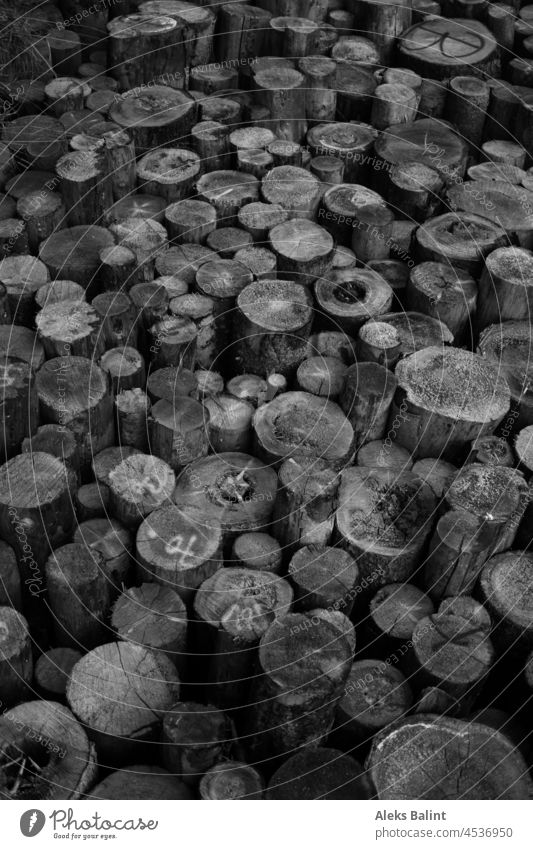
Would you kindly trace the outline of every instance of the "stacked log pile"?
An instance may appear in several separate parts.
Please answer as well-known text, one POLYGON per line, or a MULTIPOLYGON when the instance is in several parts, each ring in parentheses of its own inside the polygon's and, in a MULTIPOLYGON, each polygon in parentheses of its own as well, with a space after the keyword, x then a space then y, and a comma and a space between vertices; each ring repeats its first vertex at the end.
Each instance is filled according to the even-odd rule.
POLYGON ((40 43, 48 70, 19 86, 9 78, 0 129, 0 701, 0 797, 61 799, 532 798, 533 600, 533 410, 531 324, 533 277, 533 29, 524 8, 461 1, 446 3, 374 0, 336 0, 256 0, 255 4, 136 0, 113 5, 61 0, 40 43))

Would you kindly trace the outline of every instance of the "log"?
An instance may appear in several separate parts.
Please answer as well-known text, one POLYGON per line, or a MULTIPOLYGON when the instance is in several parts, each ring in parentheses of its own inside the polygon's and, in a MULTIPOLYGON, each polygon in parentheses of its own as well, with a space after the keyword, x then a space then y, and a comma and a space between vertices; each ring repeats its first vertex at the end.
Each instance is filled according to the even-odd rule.
POLYGON ((386 324, 395 330, 399 339, 401 350, 400 356, 405 357, 424 348, 437 346, 445 350, 453 341, 453 336, 449 329, 440 321, 420 313, 408 311, 385 313, 379 317, 379 324, 386 324))
POLYGON ((479 597, 489 612, 493 625, 491 636, 503 662, 507 664, 513 664, 515 659, 523 663, 532 648, 533 640, 533 632, 530 615, 531 605, 531 589, 529 575, 533 561, 531 553, 517 550, 501 553, 491 558, 485 565, 481 574, 478 587, 479 597))
POLYGON ((188 318, 177 316, 167 316, 153 325, 149 330, 151 344, 149 348, 152 362, 157 366, 176 366, 188 368, 193 368, 196 355, 196 340, 198 332, 196 325, 188 318))
POLYGON ((313 56, 303 55, 298 64, 299 71, 304 74, 306 90, 305 99, 307 123, 327 122, 335 120, 337 97, 335 86, 337 64, 334 60, 324 56, 313 56))
POLYGON ((407 450, 394 444, 390 436, 387 440, 377 440, 365 443, 357 452, 356 463, 359 466, 374 468, 387 468, 392 470, 405 471, 410 471, 413 464, 411 456, 407 450))
POLYGON ((117 423, 117 433, 120 444, 130 445, 144 452, 148 446, 147 422, 151 406, 148 396, 139 387, 131 389, 123 389, 116 395, 115 404, 117 423))
POLYGON ((272 168, 261 183, 261 194, 264 201, 273 204, 279 204, 287 211, 289 219, 314 219, 317 211, 321 193, 321 188, 319 180, 304 169, 289 165, 272 168))
POLYGON ((197 383, 195 375, 187 369, 172 367, 166 367, 152 372, 148 376, 146 388, 147 393, 152 403, 153 404, 160 400, 168 401, 173 406, 178 406, 180 402, 175 400, 181 396, 187 397, 188 396, 195 397, 197 390, 197 383))
POLYGON ((470 274, 457 270, 443 263, 423 262, 411 269, 406 290, 406 305, 408 309, 426 314, 443 322, 453 334, 456 346, 471 341, 478 294, 477 284, 470 274))
POLYGON ((530 368, 529 362, 530 348, 529 321, 506 321, 501 324, 490 325, 480 334, 477 350, 486 360, 498 366, 500 372, 508 382, 511 392, 512 408, 502 426, 501 434, 505 439, 512 433, 533 422, 532 397, 528 388, 530 368))
POLYGON ((101 318, 95 309, 84 301, 78 300, 67 300, 45 306, 38 314, 35 321, 39 338, 42 344, 48 359, 70 356, 89 358, 93 356, 98 358, 104 353, 105 345, 101 330, 101 318))
POLYGON ((374 320, 366 322, 359 330, 357 336, 357 357, 359 362, 370 362, 378 364, 392 370, 396 364, 401 354, 401 341, 396 328, 386 323, 374 320))
POLYGON ((106 511, 106 516, 85 520, 78 525, 73 538, 74 543, 83 544, 87 551, 95 551, 102 559, 102 571, 111 601, 115 600, 124 588, 132 583, 132 570, 133 536, 132 532, 115 519, 110 519, 106 511))
POLYGON ((163 721, 161 739, 162 761, 173 775, 179 776, 186 786, 196 789, 203 774, 220 760, 224 760, 230 752, 236 737, 235 730, 231 721, 224 713, 211 704, 199 704, 195 702, 183 701, 175 704, 166 714, 163 721))
POLYGON ((101 249, 99 256, 101 263, 99 271, 99 277, 105 291, 118 292, 126 292, 141 281, 141 276, 138 269, 135 254, 128 248, 122 245, 114 245, 101 249))
POLYGON ((193 199, 186 199, 169 205, 165 210, 165 224, 171 242, 192 242, 200 244, 204 243, 207 236, 216 229, 216 210, 210 203, 193 199))
POLYGON ((513 126, 518 110, 519 96, 510 83, 500 80, 493 80, 490 89, 489 107, 488 107, 484 129, 484 139, 510 139, 510 130, 513 126))
POLYGON ((233 259, 238 251, 252 245, 252 239, 250 235, 239 228, 233 227, 222 227, 207 236, 206 243, 209 248, 219 254, 222 259, 233 259))
POLYGON ((318 52, 318 39, 320 30, 316 22, 304 17, 292 16, 280 16, 271 18, 270 24, 272 39, 275 52, 284 54, 290 58, 297 59, 318 52))
POLYGON ((372 158, 370 154, 378 135, 377 131, 370 124, 337 122, 321 124, 310 129, 307 134, 307 141, 314 157, 334 157, 333 164, 339 158, 344 164, 344 171, 343 178, 346 183, 357 183, 364 180, 370 172, 372 158))
MULTIPOLYGON (((19 162, 23 162, 25 167, 47 170, 52 170, 59 156, 66 152, 67 145, 62 124, 55 118, 43 115, 32 116, 22 116, 11 121, 5 126, 2 132, 2 141, 15 156, 19 162)), ((4 150, 3 176, 1 180, 3 186, 15 170, 10 164, 16 162, 8 158, 7 154, 4 150)))
POLYGON ((505 231, 507 244, 516 241, 524 247, 533 247, 533 193, 524 188, 498 181, 477 181, 452 187, 447 193, 447 199, 450 208, 462 212, 472 212, 481 208, 484 217, 505 231))
POLYGON ((355 759, 335 749, 322 747, 318 749, 307 749, 291 756, 271 777, 265 797, 272 800, 321 799, 360 799, 367 798, 364 787, 364 781, 361 777, 362 768, 355 759))
POLYGON ((190 505, 199 510, 207 524, 221 525, 226 551, 230 548, 229 544, 237 534, 247 531, 265 531, 270 522, 275 500, 277 480, 275 472, 254 456, 238 452, 226 452, 195 461, 179 475, 173 499, 177 506, 185 509, 190 505))
POLYGON ((207 65, 202 65, 190 68, 189 77, 189 81, 192 88, 196 91, 200 91, 207 95, 211 95, 219 92, 225 92, 229 89, 238 89, 239 73, 234 67, 225 67, 221 64, 215 62, 207 65))
POLYGON ((221 547, 222 543, 222 532, 220 526, 213 517, 207 517, 199 510, 188 504, 186 511, 173 506, 158 509, 145 519, 138 530, 136 540, 136 556, 140 580, 156 583, 175 590, 187 604, 192 601, 196 589, 209 577, 223 566, 221 547))
POLYGON ((533 791, 522 756, 506 736, 481 723, 425 714, 405 718, 393 728, 385 729, 375 737, 367 763, 367 769, 378 799, 402 799, 406 796, 419 800, 436 796, 440 799, 462 799, 482 796, 486 799, 528 799, 533 791))
POLYGON ((254 411, 254 406, 246 401, 229 395, 220 394, 215 398, 207 399, 204 403, 204 407, 209 413, 208 436, 211 450, 218 454, 229 451, 247 452, 250 448, 251 438, 251 422, 254 411))
POLYGON ((146 382, 143 358, 135 348, 123 346, 119 348, 110 348, 103 356, 100 361, 100 367, 109 377, 113 395, 117 395, 124 390, 144 386, 146 382))
POLYGON ((312 319, 311 297, 305 287, 297 283, 273 280, 260 280, 245 287, 237 297, 237 306, 233 316, 233 336, 235 340, 231 354, 236 371, 243 373, 252 373, 265 377, 274 372, 288 376, 293 374, 306 355, 306 346, 312 319))
POLYGON ((67 698, 72 711, 84 725, 90 738, 96 742, 100 763, 125 759, 131 755, 137 744, 154 738, 165 714, 179 698, 180 684, 176 669, 168 658, 144 648, 124 642, 110 642, 91 651, 80 660, 73 669, 67 688, 67 698))
POLYGON ((216 54, 219 59, 232 64, 244 64, 265 52, 269 35, 269 25, 272 15, 268 10, 258 6, 241 3, 222 4, 217 16, 218 31, 216 39, 216 54))
POLYGON ((386 210, 386 204, 383 198, 376 192, 356 184, 341 184, 327 189, 323 196, 317 218, 320 222, 334 237, 341 244, 351 246, 354 232, 359 226, 358 216, 364 208, 370 205, 380 207, 386 210))
POLYGON ((309 286, 316 281, 322 281, 330 269, 333 257, 334 243, 333 237, 322 227, 312 221, 308 221, 305 217, 293 217, 290 221, 276 225, 269 233, 269 242, 276 256, 278 269, 280 276, 289 279, 295 284, 301 284, 309 286))
POLYGON ((340 358, 318 356, 308 358, 301 363, 297 371, 296 379, 299 390, 337 401, 340 394, 343 390, 347 368, 340 358))
POLYGON ((104 563, 102 555, 96 551, 87 549, 82 543, 70 543, 54 550, 46 562, 45 567, 48 606, 53 620, 53 630, 56 643, 86 652, 110 639, 110 632, 106 624, 111 604, 110 589, 103 570, 104 563))
POLYGON ((17 213, 25 222, 30 253, 37 254, 41 242, 65 225, 65 208, 61 195, 54 192, 45 192, 41 190, 28 193, 19 199, 16 206, 17 213))
POLYGON ((230 566, 277 574, 282 572, 282 552, 279 542, 272 536, 263 532, 248 532, 238 535, 233 542, 229 564, 230 566))
POLYGON ((316 156, 311 159, 309 168, 310 172, 322 182, 325 186, 325 190, 334 185, 342 184, 344 177, 345 167, 342 160, 334 156, 316 156))
POLYGON ((412 640, 413 644, 412 651, 406 655, 405 663, 412 677, 413 685, 418 688, 424 686, 437 686, 455 699, 459 711, 464 714, 468 711, 482 687, 496 657, 496 653, 485 627, 470 621, 450 611, 440 611, 418 621, 413 633, 412 640))
POLYGON ((267 398, 268 386, 267 381, 254 374, 243 374, 235 377, 228 381, 226 386, 226 390, 229 394, 241 400, 246 401, 256 408, 266 402, 267 398))
POLYGON ((84 730, 68 709, 58 702, 37 699, 16 706, 0 718, 0 735, 2 742, 2 761, 3 785, 1 795, 2 799, 23 800, 27 797, 52 800, 61 799, 80 799, 93 784, 97 776, 96 753, 84 730))
POLYGON ((453 123, 462 138, 469 143, 474 154, 478 153, 483 137, 483 130, 486 117, 486 112, 489 104, 490 90, 488 85, 485 81, 473 76, 454 76, 449 82, 449 90, 446 98, 445 117, 453 123))
POLYGON ((252 273, 255 280, 267 279, 271 279, 277 275, 277 259, 274 253, 267 248, 250 246, 239 249, 235 254, 234 259, 249 268, 252 273))
POLYGON ((394 165, 388 173, 390 182, 387 187, 386 196, 395 214, 410 221, 423 222, 435 215, 441 204, 440 192, 443 186, 442 176, 437 170, 423 163, 417 162, 394 165))
POLYGON ((370 261, 382 259, 388 259, 391 251, 395 247, 393 240, 394 215, 391 210, 380 205, 369 205, 357 211, 357 227, 354 228, 351 245, 360 262, 364 264, 370 261))
POLYGON ((141 13, 114 17, 107 25, 108 36, 107 41, 110 72, 117 81, 122 92, 139 88, 161 77, 172 78, 184 73, 185 59, 183 44, 183 32, 175 18, 162 15, 150 15, 141 13))
POLYGON ((272 623, 261 639, 259 647, 259 677, 253 681, 250 693, 251 704, 248 710, 246 730, 251 736, 247 740, 247 747, 254 758, 270 759, 287 754, 303 746, 318 746, 331 729, 335 702, 341 696, 350 666, 350 649, 347 639, 329 622, 320 619, 316 626, 306 614, 289 614, 272 623), (323 673, 316 677, 317 664, 323 673))
POLYGON ((359 449, 365 443, 379 439, 385 436, 390 407, 398 384, 395 376, 383 366, 370 362, 355 363, 346 372, 344 389, 340 397, 340 406, 349 420, 354 431, 355 449, 359 449))
POLYGON ((380 588, 370 600, 368 619, 364 626, 367 649, 374 657, 393 659, 390 654, 400 651, 400 657, 405 654, 417 623, 422 619, 431 615, 436 611, 431 598, 411 583, 391 583, 380 588))
POLYGON ((196 179, 200 172, 201 158, 195 153, 189 150, 174 147, 155 150, 146 154, 136 164, 137 182, 140 192, 152 195, 161 196, 167 204, 172 204, 189 196, 196 179))
POLYGON ((388 312, 391 306, 393 295, 391 287, 379 274, 370 270, 353 267, 332 273, 327 278, 323 277, 317 280, 314 287, 320 318, 320 324, 335 330, 343 330, 349 334, 354 335, 358 328, 369 319, 388 312))
POLYGON ((224 380, 220 373, 207 369, 197 369, 194 374, 197 384, 194 396, 196 399, 202 402, 208 398, 216 397, 224 390, 224 380))
POLYGON ((418 476, 429 485, 438 499, 442 497, 448 489, 454 477, 457 472, 457 468, 451 464, 439 458, 426 458, 415 462, 412 468, 412 472, 418 476))
POLYGON ((67 682, 73 667, 83 657, 80 651, 66 647, 57 647, 49 650, 41 655, 35 664, 34 675, 34 681, 37 686, 42 698, 63 702, 65 698, 67 682))
POLYGON ((0 364, 0 385, 2 389, 0 400, 0 410, 2 417, 2 430, 0 434, 0 456, 3 461, 12 457, 20 451, 24 439, 33 435, 37 431, 39 416, 39 404, 34 373, 30 365, 23 362, 11 361, 0 364))
POLYGON ((91 466, 94 477, 99 484, 104 484, 108 488, 110 481, 109 476, 112 470, 122 462, 122 460, 137 453, 136 449, 130 446, 114 446, 105 449, 96 454, 92 461, 91 466))
POLYGON ((528 283, 530 272, 533 267, 533 253, 520 247, 502 247, 493 251, 487 258, 479 282, 478 308, 476 314, 476 325, 480 332, 489 325, 512 320, 529 320, 531 302, 528 283))
POLYGON ((362 17, 363 33, 373 41, 378 50, 381 63, 385 65, 392 64, 396 41, 411 24, 411 3, 405 0, 398 4, 393 4, 388 0, 360 0, 360 13, 362 17))
POLYGON ((197 98, 199 110, 199 117, 202 122, 216 122, 231 128, 240 126, 242 119, 242 107, 240 102, 235 98, 227 98, 220 96, 215 96, 206 98, 198 93, 197 98))
POLYGON ((104 484, 90 483, 84 485, 79 488, 76 494, 76 514, 79 521, 82 522, 91 520, 95 518, 103 518, 107 512, 109 501, 108 487, 104 484))
POLYGON ((44 91, 48 109, 54 117, 59 118, 63 113, 83 108, 84 99, 90 92, 90 87, 81 79, 74 77, 56 77, 45 85, 44 91))
POLYGON ((81 62, 81 43, 79 34, 73 30, 65 29, 58 29, 57 31, 53 30, 46 34, 46 39, 50 48, 51 60, 55 73, 59 76, 72 75, 77 72, 81 62))
POLYGON ((159 766, 141 764, 122 769, 111 773, 91 789, 90 794, 87 794, 87 798, 103 800, 119 800, 126 793, 131 800, 187 800, 191 798, 190 791, 183 782, 159 766))
POLYGON ((514 455, 510 446, 501 436, 489 435, 475 440, 472 443, 470 452, 466 462, 475 462, 490 465, 512 467, 514 464, 514 455))
POLYGON ((209 369, 216 360, 218 353, 216 326, 215 316, 217 311, 217 304, 214 299, 203 295, 194 294, 184 294, 172 299, 169 306, 171 313, 183 319, 194 322, 197 332, 195 350, 195 360, 198 366, 209 369))
POLYGON ((92 302, 92 306, 101 320, 101 337, 106 349, 127 345, 131 348, 136 348, 138 334, 136 310, 131 300, 125 292, 109 291, 96 296, 92 302))
POLYGON ((87 358, 73 356, 62 356, 47 361, 36 377, 42 423, 51 423, 67 426, 74 434, 79 446, 81 468, 87 465, 95 454, 113 443, 114 433, 114 425, 112 413, 112 397, 110 393, 107 377, 101 369, 87 358))
POLYGON ((236 217, 239 211, 244 205, 258 200, 259 190, 259 181, 251 175, 236 171, 228 170, 214 170, 201 176, 197 182, 198 198, 212 204, 216 208, 218 224, 224 226, 236 226, 237 222, 236 217))
POLYGON ((492 432, 508 411, 510 402, 510 391, 505 379, 496 368, 475 354, 455 348, 441 349, 430 346, 407 357, 395 367, 398 384, 397 395, 390 414, 401 419, 396 432, 396 441, 410 451, 416 459, 438 456, 444 459, 452 459, 474 439, 492 432), (399 415, 402 401, 404 405, 403 414, 399 415))
POLYGON ((529 491, 522 473, 515 469, 502 466, 494 466, 477 463, 468 463, 458 473, 445 496, 447 505, 452 509, 466 510, 476 516, 483 524, 484 531, 491 544, 493 553, 511 548, 520 522, 529 499, 529 491))
POLYGON ((55 280, 40 287, 35 294, 35 302, 39 310, 45 306, 67 300, 81 301, 85 301, 85 291, 79 284, 69 280, 55 280))
POLYGON ((440 172, 446 182, 454 181, 463 176, 467 165, 468 147, 465 141, 447 124, 433 118, 421 118, 413 123, 407 124, 393 125, 380 135, 375 146, 375 154, 386 164, 381 164, 381 171, 386 170, 395 165, 403 165, 410 162, 420 162, 440 172))
POLYGON ((279 468, 279 488, 274 510, 274 521, 272 532, 281 545, 290 553, 302 546, 329 546, 333 529, 337 491, 340 480, 338 472, 329 466, 327 461, 304 457, 288 458, 279 468))
POLYGON ((97 274, 100 266, 100 253, 102 249, 113 246, 113 235, 105 228, 93 225, 64 228, 53 234, 41 243, 39 249, 39 258, 48 268, 53 279, 68 279, 78 283, 90 293, 95 291, 97 274))
POLYGON ((263 798, 265 786, 262 778, 255 768, 247 764, 232 760, 228 760, 214 765, 204 775, 200 781, 199 790, 200 795, 203 800, 210 800, 259 799, 263 798))
POLYGON ((212 8, 208 8, 204 6, 199 7, 190 3, 176 2, 172 0, 149 0, 139 5, 139 12, 150 15, 167 15, 176 19, 181 28, 185 54, 184 55, 185 67, 190 68, 204 65, 211 61, 213 49, 213 36, 215 27, 216 15, 212 8))
POLYGON ((161 458, 177 473, 190 463, 208 454, 209 446, 207 427, 210 416, 200 403, 190 398, 179 398, 179 405, 175 406, 165 400, 157 401, 152 407, 148 424, 149 430, 149 444, 154 455, 161 458))
POLYGON ((109 230, 116 237, 118 244, 128 247, 135 255, 141 278, 146 282, 151 282, 154 278, 155 261, 158 253, 164 252, 167 247, 167 232, 161 224, 151 219, 129 218, 115 224, 111 224, 109 230))
POLYGON ((352 426, 339 407, 334 402, 303 392, 286 392, 258 409, 254 416, 253 422, 256 452, 267 461, 278 465, 285 459, 296 456, 323 458, 334 468, 340 469, 351 461, 353 449, 354 434, 352 426))
POLYGON ((151 455, 137 453, 125 459, 109 473, 109 512, 126 527, 135 528, 139 526, 145 517, 154 510, 169 504, 175 485, 175 477, 173 471, 164 461, 151 455))
POLYGON ((131 644, 150 649, 155 655, 165 654, 180 671, 184 671, 187 658, 186 648, 187 644, 187 614, 184 602, 173 589, 152 583, 144 583, 139 587, 133 587, 123 591, 114 605, 111 618, 111 624, 120 639, 131 644))
POLYGON ((349 616, 352 610, 355 593, 354 589, 359 576, 357 564, 347 552, 330 546, 314 545, 301 548, 293 555, 288 568, 288 575, 295 590, 295 598, 294 607, 297 612, 320 608, 340 610, 349 616))
POLYGON ((499 182, 508 182, 514 185, 523 185, 528 188, 528 182, 527 174, 522 169, 515 166, 504 163, 498 163, 487 161, 472 166, 468 168, 467 174, 470 179, 482 181, 493 180, 499 182))
POLYGON ((208 654, 206 678, 209 696, 216 705, 228 711, 248 706, 248 692, 254 677, 258 644, 274 620, 289 613, 293 595, 292 589, 288 582, 269 572, 234 568, 223 568, 205 581, 198 589, 194 603, 195 618, 198 622, 198 639, 204 653, 208 654))
POLYGON ((366 659, 354 662, 346 683, 344 693, 336 708, 333 734, 335 739, 349 747, 360 744, 368 743, 377 732, 391 723, 399 720, 409 712, 414 700, 410 684, 400 670, 378 660, 366 659))
POLYGON ((479 279, 485 257, 508 241, 503 229, 486 218, 470 212, 459 211, 438 216, 417 229, 415 233, 415 256, 418 262, 435 261, 450 264, 453 268, 469 272, 474 278, 479 279))
POLYGON ((31 643, 27 620, 17 610, 3 605, 0 609, 1 636, 0 641, 0 679, 3 697, 3 704, 9 707, 29 697, 29 686, 32 680, 33 670, 31 643))
POLYGON ((66 220, 70 227, 92 224, 101 224, 105 213, 112 203, 112 189, 107 170, 107 164, 104 156, 100 152, 90 151, 77 151, 63 155, 56 163, 56 173, 61 180, 60 189, 67 215, 66 220))
POLYGON ((51 549, 67 542, 73 530, 74 520, 72 493, 75 488, 74 478, 66 476, 64 463, 44 452, 17 455, 0 468, 0 526, 2 537, 15 551, 24 587, 34 598, 44 591, 42 569, 51 549))
POLYGON ((22 610, 22 601, 21 580, 20 573, 15 552, 6 542, 0 540, 0 605, 3 607, 11 607, 17 610, 22 610))
POLYGON ((132 194, 117 201, 108 210, 105 218, 106 224, 117 223, 132 217, 143 218, 151 218, 160 223, 164 221, 165 202, 161 197, 138 194, 132 194))
POLYGON ((32 434, 23 440, 20 447, 22 453, 43 452, 55 456, 64 463, 68 470, 72 471, 79 480, 79 456, 78 447, 73 434, 68 428, 53 424, 37 427, 32 434))
POLYGON ((301 143, 304 139, 306 131, 306 111, 305 78, 300 72, 288 68, 274 67, 267 70, 258 70, 254 75, 254 85, 257 92, 258 102, 268 109, 270 117, 270 128, 278 138, 301 143))
POLYGON ((109 119, 131 134, 135 147, 136 154, 139 156, 149 152, 154 148, 173 145, 186 140, 192 127, 196 123, 197 107, 196 102, 185 92, 162 85, 154 85, 149 88, 149 93, 139 92, 134 88, 122 95, 109 110, 109 119))
POLYGON ((499 77, 500 66, 498 45, 493 35, 485 25, 476 20, 450 19, 435 17, 416 24, 403 32, 399 48, 399 52, 402 62, 421 76, 439 80, 449 79, 453 75, 473 75, 483 78, 499 77))
POLYGON ((487 141, 482 145, 481 151, 489 162, 498 163, 502 163, 520 168, 524 168, 526 161, 527 152, 520 144, 510 141, 496 139, 487 141))
MULTIPOLYGON (((355 36, 348 33, 340 35, 337 41, 331 49, 331 56, 339 65, 344 64, 365 65, 371 68, 380 66, 380 60, 379 51, 373 40, 359 36, 355 36)), ((351 14, 340 10, 335 10, 340 14, 351 14)))
POLYGON ((371 113, 371 123, 377 130, 383 130, 390 126, 413 122, 416 116, 418 105, 418 97, 416 92, 408 86, 401 83, 384 83, 377 86, 374 95, 374 100, 371 113))
POLYGON ((50 275, 46 266, 40 260, 25 254, 20 256, 8 256, 0 261, 0 279, 7 292, 7 300, 13 325, 23 325, 33 329, 36 310, 35 295, 50 279, 50 275))
POLYGON ((225 169, 230 161, 229 137, 231 127, 214 120, 203 120, 193 126, 191 130, 191 142, 194 150, 200 157, 203 172, 207 173, 213 170, 225 169))
POLYGON ((430 487, 410 472, 376 468, 355 467, 343 470, 339 491, 338 506, 336 513, 334 541, 355 558, 362 578, 366 581, 365 594, 368 595, 368 583, 377 586, 410 580, 421 562, 423 550, 433 524, 436 499, 430 487))
POLYGON ((312 354, 324 356, 332 356, 340 358, 347 365, 353 364, 355 360, 355 340, 343 332, 339 331, 323 331, 312 334, 309 340, 309 349, 312 354))

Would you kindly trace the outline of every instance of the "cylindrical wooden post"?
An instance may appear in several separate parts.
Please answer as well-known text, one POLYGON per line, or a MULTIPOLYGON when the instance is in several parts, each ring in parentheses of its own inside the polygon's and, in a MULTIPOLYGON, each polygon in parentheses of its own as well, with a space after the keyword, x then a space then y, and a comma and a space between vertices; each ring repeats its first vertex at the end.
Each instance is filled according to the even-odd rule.
POLYGON ((324 56, 304 56, 299 60, 298 67, 300 72, 304 74, 306 91, 305 97, 307 121, 311 123, 335 121, 337 94, 335 83, 337 65, 335 61, 324 56))
POLYGON ((107 25, 110 72, 118 82, 121 90, 126 91, 149 84, 165 75, 182 74, 185 66, 182 29, 175 18, 145 14, 130 14, 113 18, 107 25))
POLYGON ((21 613, 11 607, 0 606, 0 683, 3 696, 2 704, 8 707, 29 697, 30 693, 29 686, 32 680, 33 667, 30 636, 27 621, 21 613))
POLYGON ((66 647, 58 647, 43 653, 36 662, 34 672, 34 680, 43 698, 63 702, 65 698, 67 682, 73 667, 82 658, 82 653, 78 650, 66 647))
POLYGON ((436 499, 430 487, 411 472, 378 468, 353 467, 343 472, 339 492, 336 516, 336 541, 355 558, 361 574, 368 584, 378 586, 410 579, 416 571, 426 541, 433 523, 436 499))
POLYGON ((271 625, 260 641, 259 660, 260 677, 253 681, 250 696, 251 704, 247 712, 247 733, 253 735, 246 741, 254 757, 271 758, 289 753, 306 744, 318 744, 328 733, 331 727, 335 702, 341 695, 350 668, 350 649, 347 639, 331 624, 323 620, 316 621, 303 614, 289 614, 271 625), (327 673, 316 674, 316 662, 327 673))
POLYGON ((175 477, 173 471, 164 461, 157 457, 140 453, 137 453, 125 459, 109 473, 109 508, 112 515, 127 527, 136 528, 148 514, 162 506, 169 504, 175 485, 175 477))
POLYGON ((190 507, 186 510, 171 506, 158 509, 145 519, 137 532, 136 545, 136 554, 140 577, 144 581, 154 582, 175 590, 187 604, 192 601, 195 591, 201 583, 223 566, 221 547, 222 543, 222 532, 219 523, 211 516, 207 516, 200 511, 190 507))
POLYGON ((255 768, 247 764, 232 760, 228 760, 216 764, 204 774, 200 782, 199 789, 200 797, 205 800, 263 799, 265 785, 262 778, 255 768))
POLYGON ((388 369, 373 362, 353 364, 347 371, 344 388, 340 398, 340 405, 351 423, 355 433, 355 449, 366 443, 384 437, 391 404, 397 387, 397 379, 388 369))
POLYGON ((167 401, 161 400, 154 404, 151 410, 149 423, 150 443, 151 449, 154 454, 164 460, 176 471, 180 470, 189 463, 207 454, 209 449, 207 430, 209 419, 209 414, 200 403, 190 398, 181 398, 178 405, 174 406, 167 401))
POLYGON ((194 242, 200 244, 204 243, 207 236, 215 230, 217 217, 215 208, 210 203, 193 199, 187 199, 168 205, 165 211, 165 222, 169 235, 169 240, 176 242, 194 242))
POLYGON ((306 119, 305 77, 295 70, 278 67, 267 70, 258 71, 254 76, 254 85, 257 90, 260 102, 270 111, 270 128, 278 138, 301 143, 304 138, 306 130, 306 119))
POLYGON ((309 173, 306 169, 289 165, 273 167, 261 182, 261 193, 264 200, 273 204, 279 204, 287 210, 289 219, 314 219, 322 192, 320 183, 316 177, 309 173))
POLYGON ((84 651, 89 650, 109 639, 111 633, 105 623, 110 607, 111 601, 109 587, 103 568, 103 557, 99 552, 88 550, 82 543, 72 543, 54 550, 46 562, 45 569, 47 584, 47 601, 52 614, 54 634, 58 643, 84 651))
POLYGON ((195 788, 206 771, 229 754, 237 736, 232 722, 224 713, 212 705, 206 705, 193 702, 177 702, 166 714, 163 721, 161 738, 162 756, 165 766, 191 788, 195 788))
POLYGON ((326 461, 312 458, 288 458, 279 469, 279 488, 274 511, 274 522, 272 532, 285 550, 293 551, 296 546, 329 545, 334 525, 334 512, 338 487, 340 480, 338 472, 331 468, 326 461))
POLYGON ((396 440, 417 458, 441 456, 445 459, 452 459, 474 439, 492 432, 508 411, 510 403, 510 391, 506 381, 497 368, 477 355, 455 348, 429 347, 416 352, 402 360, 396 367, 398 388, 391 412, 391 421, 397 421, 396 440))
POLYGON ((199 625, 199 638, 204 653, 208 653, 207 680, 210 694, 215 704, 223 708, 241 708, 247 704, 250 681, 253 677, 259 641, 275 618, 281 618, 289 612, 293 596, 292 589, 288 582, 269 572, 234 568, 224 568, 208 579, 198 588, 194 604, 195 615, 199 625))
POLYGON ((352 608, 355 594, 353 591, 358 578, 357 564, 350 554, 335 547, 314 545, 303 547, 296 552, 289 563, 288 575, 295 589, 295 609, 301 611, 311 610, 315 607, 340 610, 349 616, 352 608))
MULTIPOLYGON (((107 511, 105 517, 96 517, 82 522, 77 526, 72 542, 82 544, 88 550, 94 551, 101 555, 103 560, 102 567, 103 576, 107 584, 110 600, 114 601, 125 587, 132 583, 133 533, 124 526, 118 520, 108 518, 107 511)), ((103 489, 104 485, 98 484, 103 489)))
POLYGON ((150 400, 144 391, 138 388, 122 390, 116 395, 115 404, 117 419, 117 432, 119 443, 133 446, 141 451, 146 451, 148 440, 148 428, 147 424, 151 405, 150 400))
POLYGON ((176 668, 168 658, 139 646, 122 641, 106 643, 89 652, 73 668, 67 688, 67 700, 73 712, 83 724, 92 740, 97 744, 100 762, 111 763, 131 757, 135 745, 144 741, 152 741, 156 737, 163 717, 179 699, 180 684, 176 668))
POLYGON ((474 279, 466 272, 457 271, 444 263, 424 262, 412 268, 406 290, 406 305, 408 309, 429 315, 442 321, 453 334, 456 345, 468 342, 472 336, 472 328, 477 299, 477 285, 474 279))
POLYGON ((484 125, 489 102, 490 90, 488 84, 479 78, 472 76, 458 76, 452 78, 449 83, 449 89, 446 100, 445 117, 454 124, 462 138, 470 144, 475 154, 477 154, 482 141, 484 125))
POLYGON ((334 244, 332 236, 322 227, 302 217, 291 220, 275 226, 269 233, 270 244, 277 258, 279 276, 304 285, 311 285, 315 280, 324 278, 330 270, 333 256, 334 244))
POLYGON ((121 640, 152 650, 154 654, 163 653, 170 659, 179 670, 184 670, 187 657, 186 649, 187 643, 187 612, 183 601, 173 589, 152 583, 145 583, 138 587, 133 587, 121 593, 114 606, 110 623, 121 640))
POLYGON ((486 258, 485 267, 480 279, 476 323, 480 331, 489 325, 510 320, 529 320, 531 308, 533 304, 532 296, 530 296, 528 282, 533 269, 533 256, 531 252, 519 247, 503 247, 494 251, 486 258))
POLYGON ((265 377, 274 372, 289 376, 295 372, 299 364, 306 356, 306 350, 312 317, 311 298, 307 290, 300 283, 272 280, 260 280, 245 287, 238 297, 234 320, 234 351, 231 356, 239 373, 253 373, 265 377))
POLYGON ((47 361, 37 374, 37 386, 42 421, 70 427, 75 436, 80 449, 80 463, 82 467, 89 463, 94 454, 113 444, 114 436, 113 405, 108 379, 104 372, 90 360, 82 357, 62 356, 47 361))
POLYGON ((280 574, 282 569, 282 554, 280 545, 275 538, 266 533, 258 532, 247 532, 236 537, 233 543, 229 565, 237 567, 269 572, 270 573, 280 574))

